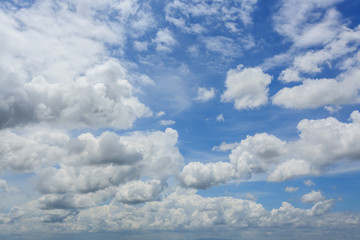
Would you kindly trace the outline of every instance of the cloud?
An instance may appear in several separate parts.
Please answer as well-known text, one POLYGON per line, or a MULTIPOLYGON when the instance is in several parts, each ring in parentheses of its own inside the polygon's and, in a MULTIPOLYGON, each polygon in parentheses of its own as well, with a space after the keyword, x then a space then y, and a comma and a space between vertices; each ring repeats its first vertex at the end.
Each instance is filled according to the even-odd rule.
POLYGON ((301 197, 301 201, 304 203, 314 203, 322 201, 325 199, 321 192, 320 191, 316 191, 312 190, 311 192, 306 194, 301 197))
POLYGON ((309 179, 307 180, 305 180, 303 181, 305 185, 310 187, 311 186, 315 186, 315 183, 309 179))
POLYGON ((216 121, 220 122, 224 122, 225 120, 223 114, 218 114, 220 115, 216 116, 216 121))
POLYGON ((338 76, 338 79, 306 79, 301 85, 289 88, 286 87, 282 89, 273 96, 272 103, 278 105, 288 108, 303 109, 310 108, 316 108, 329 105, 355 104, 360 102, 360 98, 359 93, 360 85, 357 80, 358 76, 360 73, 360 69, 353 69, 338 76))
POLYGON ((2 114, 0 121, 1 127, 10 127, 15 125, 44 122, 50 124, 58 124, 67 126, 72 128, 83 127, 93 127, 98 128, 107 126, 119 129, 126 129, 131 127, 133 123, 137 118, 151 115, 151 111, 143 104, 139 102, 137 98, 132 95, 132 86, 126 78, 128 78, 125 68, 116 60, 111 59, 101 64, 97 65, 90 69, 88 69, 83 77, 79 77, 74 81, 65 81, 60 83, 54 83, 42 77, 37 77, 27 82, 8 68, 0 68, 2 73, 1 78, 0 103, 0 111, 2 114))
POLYGON ((133 45, 136 50, 139 51, 147 51, 148 49, 148 43, 144 41, 145 42, 135 41, 133 45))
POLYGON ((287 186, 285 189, 286 192, 295 192, 299 190, 299 188, 297 187, 291 187, 287 186))
POLYGON ((160 120, 160 122, 159 122, 161 126, 167 126, 172 125, 176 123, 174 120, 160 120))
POLYGON ((241 64, 235 69, 229 70, 227 74, 226 82, 225 83, 226 89, 221 96, 221 100, 224 102, 229 102, 234 101, 234 107, 238 110, 246 109, 250 109, 255 108, 267 104, 268 96, 268 86, 270 83, 272 78, 270 75, 266 74, 259 68, 244 68, 241 64))
POLYGON ((226 26, 229 32, 239 32, 246 26, 252 23, 251 15, 256 5, 257 0, 241 1, 230 3, 222 1, 211 2, 201 1, 194 2, 192 1, 177 0, 168 2, 165 8, 165 20, 181 29, 182 31, 190 33, 200 34, 205 32, 210 28, 224 31, 223 26, 226 26), (206 21, 202 21, 205 17, 206 21))
POLYGON ((230 180, 234 178, 235 171, 230 163, 226 162, 220 162, 204 164, 199 162, 191 162, 185 166, 182 171, 180 175, 180 181, 183 186, 192 188, 205 189, 214 185, 224 184, 230 180))
POLYGON ((291 142, 286 142, 272 135, 266 133, 256 134, 253 136, 248 136, 240 142, 232 144, 222 144, 218 147, 214 147, 213 150, 231 151, 229 156, 230 162, 217 162, 204 164, 197 162, 191 162, 184 167, 180 175, 183 185, 187 187, 198 188, 206 188, 234 180, 243 180, 252 178, 256 174, 267 174, 268 181, 278 182, 301 176, 312 175, 317 175, 325 171, 331 166, 342 161, 356 161, 360 160, 360 153, 358 144, 360 137, 360 127, 357 121, 359 113, 355 110, 351 115, 354 120, 350 123, 346 123, 340 122, 336 119, 331 117, 325 119, 311 120, 305 119, 300 121, 297 127, 300 133, 299 139, 291 142))
POLYGON ((208 101, 213 98, 215 97, 215 92, 214 88, 207 89, 205 88, 199 87, 197 93, 197 97, 195 99, 199 101, 204 102, 208 101))
POLYGON ((162 52, 171 52, 173 47, 177 44, 177 42, 170 31, 167 29, 159 29, 154 40, 154 42, 156 45, 156 50, 162 52))
POLYGON ((180 230, 184 229, 193 230, 216 227, 219 231, 223 225, 227 230, 245 228, 250 226, 258 228, 262 227, 271 228, 296 227, 305 227, 309 229, 326 229, 334 227, 338 229, 346 229, 357 226, 359 219, 358 214, 335 213, 327 214, 334 204, 334 200, 326 200, 317 202, 309 209, 296 208, 289 203, 283 202, 279 208, 268 211, 260 204, 250 200, 246 200, 229 197, 202 197, 194 191, 187 191, 178 189, 160 201, 151 201, 138 206, 130 206, 114 201, 108 204, 81 209, 77 212, 63 209, 39 209, 37 200, 12 209, 9 213, 0 215, 2 222, 0 229, 3 233, 9 234, 14 233, 20 234, 31 231, 45 233, 52 229, 54 233, 67 231, 86 232, 133 230, 180 230))
POLYGON ((203 41, 207 50, 218 53, 226 57, 235 57, 241 55, 241 49, 237 43, 231 38, 226 37, 222 36, 216 36, 214 37, 205 37, 204 36, 203 41))
POLYGON ((339 13, 332 7, 343 0, 313 1, 308 0, 304 1, 294 0, 287 1, 283 0, 278 11, 274 16, 275 30, 293 42, 296 47, 306 47, 326 43, 335 37, 341 29, 342 25, 339 18, 339 13))
POLYGON ((127 203, 138 203, 150 201, 159 200, 160 198, 160 194, 163 190, 165 186, 164 185, 160 180, 158 180, 154 179, 146 182, 141 181, 137 181, 129 182, 125 184, 118 187, 117 192, 114 199, 117 201, 127 203))

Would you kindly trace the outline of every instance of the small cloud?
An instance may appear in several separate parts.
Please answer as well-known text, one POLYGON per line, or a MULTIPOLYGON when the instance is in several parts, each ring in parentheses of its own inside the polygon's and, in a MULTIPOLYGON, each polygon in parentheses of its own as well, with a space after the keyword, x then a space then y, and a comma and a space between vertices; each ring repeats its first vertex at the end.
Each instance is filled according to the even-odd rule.
POLYGON ((165 115, 167 114, 163 111, 158 112, 156 113, 156 117, 160 117, 165 115))
POLYGON ((310 193, 306 194, 301 197, 301 201, 304 203, 315 203, 321 201, 325 199, 321 192, 320 191, 316 191, 312 190, 310 193))
POLYGON ((310 187, 311 186, 315 186, 315 183, 309 179, 310 180, 304 180, 303 182, 305 185, 310 187))
POLYGON ((340 111, 342 107, 340 106, 325 106, 324 108, 331 114, 332 114, 339 111, 339 109, 340 111))
POLYGON ((294 192, 299 190, 299 187, 289 187, 289 186, 285 188, 285 191, 288 192, 294 192))
POLYGON ((224 122, 224 119, 223 114, 219 114, 221 115, 216 116, 216 120, 219 122, 224 122))
POLYGON ((148 49, 148 42, 144 41, 144 42, 139 41, 135 41, 133 44, 134 48, 138 51, 147 51, 148 49))
POLYGON ((176 123, 174 120, 161 120, 160 123, 161 126, 167 126, 172 125, 176 123))
POLYGON ((177 42, 170 31, 167 29, 162 29, 157 32, 156 37, 154 41, 156 44, 156 50, 159 51, 166 52, 170 52, 172 51, 172 47, 176 45, 177 43, 177 42))
POLYGON ((246 193, 245 197, 247 200, 251 200, 256 201, 257 199, 257 197, 250 193, 246 193))
POLYGON ((197 97, 195 99, 199 101, 204 102, 208 101, 213 98, 215 97, 215 92, 214 88, 207 89, 205 88, 200 87, 198 88, 197 97))

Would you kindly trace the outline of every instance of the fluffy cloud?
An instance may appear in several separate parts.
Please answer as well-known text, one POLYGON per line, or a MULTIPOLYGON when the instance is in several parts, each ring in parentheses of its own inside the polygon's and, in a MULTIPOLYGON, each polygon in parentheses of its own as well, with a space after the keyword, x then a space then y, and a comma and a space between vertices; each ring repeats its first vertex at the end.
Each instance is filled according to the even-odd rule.
POLYGON ((21 7, 10 4, 3 4, 0 10, 0 32, 3 37, 1 41, 0 71, 1 75, 0 84, 0 127, 10 127, 21 124, 44 122, 59 124, 72 127, 112 127, 120 129, 126 129, 130 127, 136 118, 149 115, 150 111, 132 95, 131 77, 125 69, 125 65, 109 57, 107 46, 111 46, 115 51, 121 52, 127 36, 133 34, 125 31, 125 26, 130 23, 137 33, 144 32, 149 26, 141 30, 135 23, 143 21, 140 14, 144 8, 135 1, 124 1, 120 4, 112 1, 94 2, 65 1, 60 4, 51 0, 45 0, 21 7), (108 19, 108 12, 111 8, 113 19, 108 19))
MULTIPOLYGON (((176 176, 182 165, 182 157, 176 146, 178 136, 176 130, 168 129, 164 132, 135 132, 121 136, 112 132, 105 132, 97 137, 89 133, 82 134, 75 138, 71 138, 65 131, 48 131, 48 129, 30 129, 21 133, 14 133, 9 130, 2 130, 0 142, 2 142, 0 149, 1 155, 1 170, 12 169, 19 171, 32 171, 36 173, 35 181, 37 190, 45 195, 42 199, 43 208, 73 208, 89 206, 102 202, 103 200, 116 194, 116 187, 132 181, 137 181, 142 177, 153 179, 166 179, 169 175, 176 176)), ((152 180, 143 184, 135 182, 125 186, 118 191, 124 191, 128 188, 134 187, 127 195, 118 195, 119 201, 137 201, 154 200, 164 185, 156 180, 152 180), (147 189, 148 193, 136 197, 135 185, 140 192, 147 189)))
POLYGON ((182 171, 180 175, 180 179, 183 186, 188 187, 194 188, 205 189, 211 186, 216 185, 223 184, 234 178, 235 171, 230 163, 226 162, 220 162, 204 164, 199 162, 191 162, 185 166, 182 171))
POLYGON ((301 201, 304 203, 315 203, 321 201, 323 201, 325 199, 321 192, 320 191, 316 191, 312 190, 311 192, 306 194, 301 197, 301 201))
POLYGON ((208 101, 213 98, 215 97, 215 92, 214 88, 207 89, 205 88, 199 87, 197 93, 197 97, 195 99, 199 101, 204 102, 208 101))
POLYGON ((82 209, 77 212, 62 209, 50 210, 39 209, 39 201, 34 201, 18 207, 14 207, 9 213, 0 215, 1 223, 0 228, 3 233, 11 234, 15 232, 19 234, 28 232, 31 228, 32 232, 48 232, 51 228, 52 232, 80 232, 132 230, 176 230, 186 229, 191 230, 216 227, 218 229, 225 224, 227 230, 234 228, 255 227, 305 227, 317 229, 342 226, 346 228, 358 226, 359 222, 359 214, 327 213, 334 204, 334 200, 327 200, 316 202, 311 209, 299 209, 284 201, 279 208, 268 211, 261 205, 251 200, 246 200, 229 197, 202 197, 193 191, 186 191, 178 189, 161 201, 146 202, 143 206, 130 206, 114 201, 109 204, 82 209))
POLYGON ((331 117, 325 119, 311 120, 305 119, 299 122, 297 127, 300 133, 299 139, 292 142, 285 142, 274 136, 265 133, 248 136, 239 143, 229 144, 225 144, 213 149, 228 150, 232 150, 229 156, 230 162, 217 162, 205 164, 196 162, 191 162, 184 167, 180 176, 183 186, 197 188, 206 188, 229 181, 237 179, 241 180, 251 178, 254 174, 265 173, 268 177, 268 181, 283 181, 299 176, 320 174, 330 166, 340 161, 356 161, 360 160, 360 146, 358 146, 360 141, 360 125, 356 120, 359 114, 357 110, 350 115, 353 122, 349 123, 340 122, 336 119, 331 117))
POLYGON ((266 74, 259 68, 244 68, 241 64, 235 69, 228 71, 226 80, 225 84, 226 88, 225 92, 222 94, 221 99, 222 101, 227 102, 234 101, 234 105, 237 110, 245 109, 250 108, 250 109, 258 107, 266 104, 268 99, 268 86, 270 83, 272 78, 270 75, 266 74))
POLYGON ((8 68, 0 68, 3 74, 1 75, 0 106, 1 117, 0 121, 1 127, 6 127, 35 122, 44 122, 69 126, 72 127, 80 127, 89 126, 98 128, 107 126, 122 129, 130 128, 137 117, 151 116, 151 112, 146 106, 139 102, 137 98, 132 95, 132 86, 127 79, 128 78, 125 68, 121 66, 118 61, 111 59, 86 71, 85 76, 77 78, 75 81, 67 81, 56 83, 42 77, 37 77, 27 82, 8 68))
POLYGON ((360 73, 360 69, 354 69, 340 75, 337 79, 309 79, 304 81, 301 85, 290 88, 283 88, 273 96, 273 102, 274 104, 283 106, 287 108, 295 108, 299 109, 308 108, 315 108, 328 105, 355 104, 360 102, 360 98, 359 93, 360 85, 357 80, 360 73))

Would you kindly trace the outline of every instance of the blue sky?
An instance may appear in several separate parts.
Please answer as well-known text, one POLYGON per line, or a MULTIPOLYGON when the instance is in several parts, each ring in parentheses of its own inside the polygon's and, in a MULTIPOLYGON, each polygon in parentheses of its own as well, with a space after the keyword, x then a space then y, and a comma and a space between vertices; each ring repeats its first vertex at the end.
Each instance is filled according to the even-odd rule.
POLYGON ((0 239, 169 239, 274 239, 353 239, 359 236, 360 134, 360 31, 359 2, 354 0, 239 0, 235 1, 173 0, 160 1, 122 0, 89 1, 77 0, 52 0, 12 1, 0 2, 0 239))

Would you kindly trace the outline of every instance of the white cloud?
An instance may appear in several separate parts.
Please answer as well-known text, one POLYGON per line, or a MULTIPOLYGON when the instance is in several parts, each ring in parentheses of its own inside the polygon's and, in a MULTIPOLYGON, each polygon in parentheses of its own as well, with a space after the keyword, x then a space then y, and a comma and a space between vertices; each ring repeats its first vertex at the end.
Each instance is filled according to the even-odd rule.
POLYGON ((286 192, 295 192, 299 190, 299 187, 291 187, 287 186, 285 189, 286 192))
POLYGON ((204 36, 203 41, 205 44, 206 49, 212 51, 212 52, 216 52, 226 57, 235 57, 241 55, 241 49, 238 44, 237 42, 236 42, 231 38, 226 37, 222 36, 216 36, 214 37, 205 37, 204 36))
POLYGON ((346 229, 350 227, 356 227, 359 223, 359 216, 355 213, 348 214, 339 212, 327 214, 334 204, 334 200, 326 200, 317 202, 309 209, 296 208, 289 203, 283 202, 279 208, 268 211, 261 205, 251 200, 246 200, 229 197, 202 197, 194 191, 186 191, 178 189, 160 201, 151 201, 139 206, 131 206, 113 201, 109 204, 81 209, 76 213, 70 210, 62 209, 39 209, 39 201, 33 201, 12 209, 9 213, 0 215, 2 222, 0 229, 2 233, 10 234, 15 233, 20 234, 32 231, 46 233, 51 229, 53 233, 74 232, 87 232, 133 230, 170 230, 183 229, 194 230, 206 228, 218 228, 222 225, 226 226, 226 231, 250 226, 258 228, 263 227, 269 228, 298 227, 314 228, 318 230, 336 227, 336 229, 346 229))
POLYGON ((334 9, 332 7, 343 0, 327 0, 315 1, 307 0, 303 1, 297 0, 283 0, 278 12, 274 17, 275 27, 276 31, 293 41, 295 46, 300 47, 304 47, 326 43, 335 37, 342 28, 339 18, 339 13, 334 9))
POLYGON ((360 84, 357 80, 360 73, 360 69, 353 69, 339 75, 337 79, 307 79, 300 85, 290 88, 286 87, 282 89, 273 96, 272 104, 280 105, 289 108, 303 109, 306 108, 316 108, 329 105, 355 104, 360 102, 360 96, 359 94, 360 84))
POLYGON ((246 109, 250 108, 250 109, 258 107, 267 104, 268 98, 268 86, 270 83, 272 78, 270 75, 266 74, 259 68, 244 68, 240 64, 236 69, 228 70, 227 76, 225 84, 226 88, 225 92, 222 94, 221 99, 222 101, 227 102, 234 101, 234 107, 238 110, 246 109))
POLYGON ((199 101, 204 102, 208 101, 213 98, 215 97, 215 92, 214 88, 207 89, 205 88, 199 87, 197 93, 197 97, 195 99, 199 101))
POLYGON ((0 110, 2 114, 0 121, 1 127, 7 127, 22 124, 44 122, 51 124, 58 124, 70 127, 84 127, 89 126, 97 128, 102 127, 112 127, 120 129, 126 129, 131 127, 133 123, 137 118, 151 115, 151 110, 137 100, 132 94, 132 86, 127 79, 128 76, 124 67, 116 60, 110 59, 104 63, 87 70, 84 76, 78 78, 74 81, 54 83, 49 80, 42 77, 37 77, 27 82, 14 72, 7 68, 0 68, 2 75, 0 94, 0 110))
POLYGON ((147 51, 148 49, 148 44, 145 40, 144 42, 139 41, 135 41, 133 45, 136 50, 139 51, 147 51))
POLYGON ((225 120, 223 114, 218 114, 220 115, 216 116, 216 121, 220 122, 224 122, 225 120))
POLYGON ((159 111, 161 112, 157 112, 156 115, 157 117, 161 117, 167 114, 163 111, 159 111))
POLYGON ((309 180, 305 180, 303 181, 305 185, 310 187, 311 186, 315 186, 315 184, 312 180, 308 179, 309 180))
POLYGON ((173 47, 177 44, 177 42, 170 31, 167 29, 159 29, 154 40, 154 42, 156 45, 156 50, 162 52, 171 52, 173 47))
POLYGON ((159 180, 154 179, 146 182, 140 181, 132 181, 118 187, 117 192, 114 199, 117 201, 127 203, 137 203, 158 200, 160 200, 160 194, 163 190, 165 186, 164 185, 160 180, 159 180))
POLYGON ((160 122, 159 122, 161 126, 165 126, 174 125, 176 122, 173 120, 160 120, 160 122))
POLYGON ((360 125, 356 120, 360 114, 356 111, 353 111, 351 119, 356 119, 349 123, 343 123, 331 117, 325 119, 311 120, 305 119, 299 122, 297 127, 300 133, 299 139, 291 142, 285 142, 274 136, 265 133, 257 134, 250 136, 238 143, 228 144, 223 143, 218 147, 214 147, 213 150, 231 151, 229 156, 230 162, 217 162, 205 164, 196 162, 191 162, 185 166, 181 174, 182 180, 184 186, 198 188, 204 188, 234 180, 250 179, 254 174, 267 174, 268 181, 278 182, 301 176, 312 175, 317 175, 325 171, 331 166, 341 161, 356 161, 360 160, 360 146, 358 146, 360 141, 360 125))
POLYGON ((182 171, 180 175, 180 179, 183 186, 187 187, 205 189, 214 185, 223 184, 234 178, 235 172, 231 164, 227 162, 223 162, 209 163, 205 164, 198 162, 191 162, 185 166, 182 171))
POLYGON ((314 203, 322 201, 325 199, 321 192, 320 191, 316 191, 312 190, 311 192, 306 194, 301 197, 301 201, 304 203, 314 203))
POLYGON ((282 71, 279 78, 283 81, 287 82, 296 81, 300 81, 304 79, 299 75, 306 73, 314 74, 322 72, 324 65, 329 67, 338 67, 347 69, 351 69, 352 64, 348 62, 357 52, 358 48, 360 44, 360 29, 359 27, 355 29, 344 28, 333 40, 328 43, 321 49, 316 51, 312 50, 300 55, 295 57, 292 66, 282 71), (336 60, 340 60, 340 63, 336 63, 335 66, 330 63, 336 60), (348 56, 344 59, 341 59, 345 56, 348 56))
POLYGON ((203 1, 193 1, 175 0, 168 3, 165 8, 165 16, 166 20, 185 32, 200 34, 207 31, 210 28, 218 28, 223 30, 222 26, 227 26, 229 31, 238 33, 245 26, 252 23, 251 15, 255 7, 257 0, 238 1, 230 3, 225 1, 215 1, 211 2, 203 1), (207 20, 205 21, 198 21, 204 18, 207 20), (190 21, 191 19, 195 21, 190 21))

